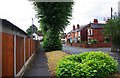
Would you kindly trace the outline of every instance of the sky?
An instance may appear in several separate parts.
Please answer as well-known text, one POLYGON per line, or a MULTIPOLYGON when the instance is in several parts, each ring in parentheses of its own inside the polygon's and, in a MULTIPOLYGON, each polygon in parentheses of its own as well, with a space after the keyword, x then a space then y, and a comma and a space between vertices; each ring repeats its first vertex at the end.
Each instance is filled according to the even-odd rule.
MULTIPOLYGON (((73 7, 73 14, 72 12, 73 16, 71 17, 72 19, 70 21, 70 25, 67 26, 65 31, 66 33, 70 31, 71 30, 72 30, 73 25, 78 25, 76 24, 83 25, 87 24, 94 21, 92 20, 94 19, 98 19, 98 22, 103 23, 104 23, 104 18, 106 18, 110 17, 110 10, 112 6, 113 10, 113 15, 114 13, 114 12, 118 12, 118 3, 120 0, 74 0, 75 3, 73 7)), ((19 27, 19 28, 24 30, 25 32, 26 30, 32 23, 32 18, 34 19, 34 23, 39 29, 39 23, 36 21, 38 21, 36 17, 35 19, 35 15, 36 13, 31 2, 27 0, 0 0, 0 18, 5 19, 6 19, 11 22, 15 25, 19 27)))

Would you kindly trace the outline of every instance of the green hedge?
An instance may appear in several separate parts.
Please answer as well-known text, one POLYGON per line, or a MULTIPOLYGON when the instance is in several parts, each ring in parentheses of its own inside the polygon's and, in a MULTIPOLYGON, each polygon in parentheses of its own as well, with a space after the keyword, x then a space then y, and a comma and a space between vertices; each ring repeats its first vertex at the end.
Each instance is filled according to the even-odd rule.
POLYGON ((102 52, 87 52, 80 54, 76 54, 67 56, 60 60, 57 66, 57 68, 56 73, 59 78, 69 78, 67 77, 72 78, 106 78, 111 74, 117 72, 117 68, 118 64, 116 60, 115 60, 110 56, 109 55, 102 52))

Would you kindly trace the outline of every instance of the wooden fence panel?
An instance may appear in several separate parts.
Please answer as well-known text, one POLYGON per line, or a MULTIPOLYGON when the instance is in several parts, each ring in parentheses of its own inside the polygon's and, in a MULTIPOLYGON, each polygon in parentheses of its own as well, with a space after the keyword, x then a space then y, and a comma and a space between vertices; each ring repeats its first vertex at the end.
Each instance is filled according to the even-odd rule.
POLYGON ((26 38, 26 62, 28 60, 29 56, 29 40, 30 39, 26 38))
POLYGON ((17 73, 18 73, 24 64, 24 38, 22 37, 16 36, 16 67, 17 73))
POLYGON ((2 74, 3 78, 5 76, 12 76, 10 77, 14 76, 14 36, 9 34, 3 33, 2 34, 2 74))
POLYGON ((30 51, 31 49, 30 53, 30 57, 32 54, 32 39, 30 39, 30 51))
MULTIPOLYGON (((2 70, 2 76, 2 77, 6 76, 10 76, 13 77, 14 75, 14 47, 15 49, 14 44, 14 35, 3 33, 2 34, 2 54, 1 52, 2 56, 2 69, 1 68, 0 70, 2 70)), ((20 71, 24 64, 24 37, 16 36, 16 74, 20 71)), ((25 54, 26 58, 25 61, 27 61, 32 54, 38 50, 39 46, 40 45, 38 41, 34 40, 33 40, 30 38, 26 38, 25 44, 26 42, 25 46, 26 56, 25 54)))

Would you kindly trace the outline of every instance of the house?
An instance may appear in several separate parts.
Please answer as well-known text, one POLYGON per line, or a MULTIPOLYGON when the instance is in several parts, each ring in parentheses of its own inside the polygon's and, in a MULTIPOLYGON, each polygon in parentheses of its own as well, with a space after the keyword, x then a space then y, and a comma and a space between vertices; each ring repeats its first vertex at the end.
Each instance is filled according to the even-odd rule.
POLYGON ((33 40, 40 40, 40 42, 43 38, 43 36, 41 32, 37 32, 36 34, 35 32, 31 35, 33 36, 33 40))
POLYGON ((103 33, 103 28, 105 24, 101 23, 100 22, 99 24, 97 19, 94 19, 93 23, 91 23, 81 26, 80 27, 78 23, 77 26, 77 27, 76 29, 74 24, 73 29, 74 30, 72 30, 68 33, 67 34, 66 38, 68 43, 73 43, 70 45, 74 46, 87 47, 85 48, 90 47, 110 47, 111 45, 111 43, 105 43, 105 37, 103 33), (73 42, 70 42, 71 41, 73 42))

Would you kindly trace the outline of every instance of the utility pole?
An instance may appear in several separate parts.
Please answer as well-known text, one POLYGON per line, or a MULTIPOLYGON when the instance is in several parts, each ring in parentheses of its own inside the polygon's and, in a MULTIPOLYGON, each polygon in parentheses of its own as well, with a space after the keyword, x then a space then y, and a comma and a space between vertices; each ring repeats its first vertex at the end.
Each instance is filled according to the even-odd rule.
POLYGON ((111 6, 111 20, 113 16, 113 14, 112 16, 113 10, 111 6))
POLYGON ((32 17, 32 37, 33 39, 34 28, 33 29, 34 23, 33 25, 34 21, 32 17))

